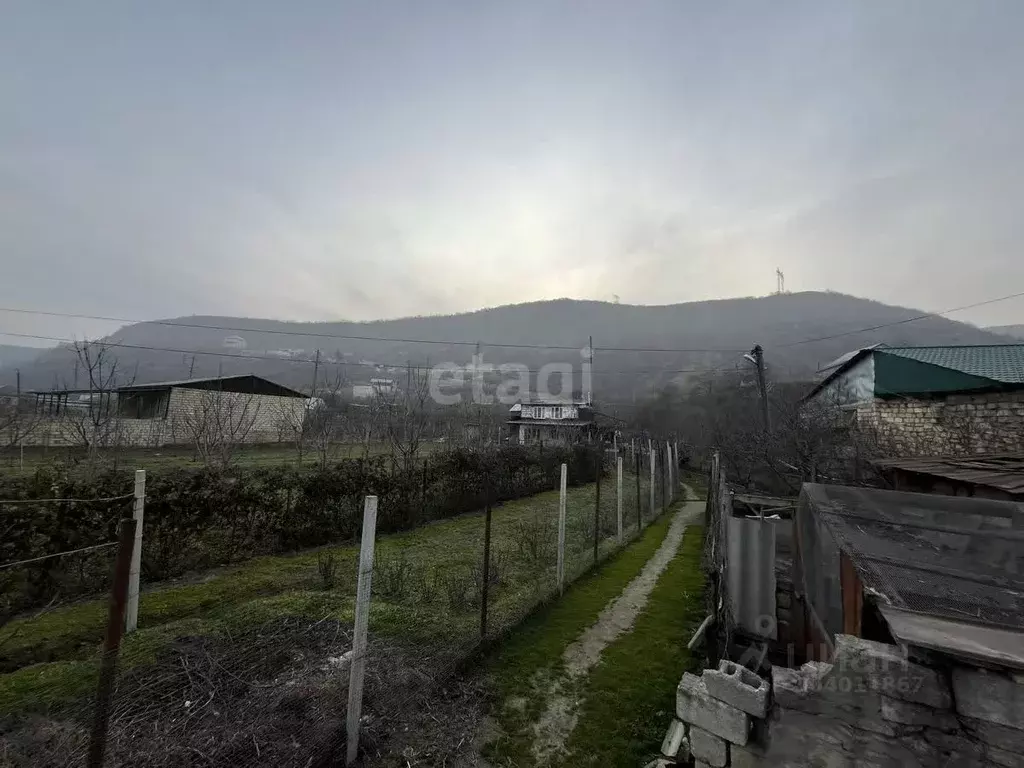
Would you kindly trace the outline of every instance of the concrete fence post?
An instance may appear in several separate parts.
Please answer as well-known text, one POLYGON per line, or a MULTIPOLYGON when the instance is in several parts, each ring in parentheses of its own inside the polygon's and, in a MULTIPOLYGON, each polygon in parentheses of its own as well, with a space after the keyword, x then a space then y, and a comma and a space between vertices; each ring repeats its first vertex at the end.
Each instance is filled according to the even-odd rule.
POLYGON ((347 721, 347 744, 346 765, 353 765, 358 754, 361 710, 366 661, 368 624, 374 556, 375 534, 378 500, 377 496, 365 496, 355 612, 354 635, 348 694, 347 721))
POLYGON ((674 499, 675 495, 674 478, 674 473, 675 469, 673 465, 671 443, 670 441, 666 441, 666 462, 668 489, 666 503, 671 503, 674 499))
POLYGON ((558 531, 556 577, 560 595, 564 590, 564 557, 566 526, 566 504, 567 482, 567 464, 563 463, 561 466, 558 531))
POLYGON ((142 545, 143 541, 143 524, 144 516, 146 475, 145 470, 136 470, 135 477, 133 507, 132 517, 135 523, 134 543, 129 574, 127 603, 125 615, 125 633, 131 633, 137 629, 138 621, 142 545))
POLYGON ((650 458, 649 462, 650 476, 650 506, 651 514, 655 515, 656 505, 656 455, 654 450, 652 441, 649 440, 649 454, 650 458))
POLYGON ((620 546, 623 542, 623 456, 617 456, 617 499, 616 503, 617 507, 617 540, 620 546))

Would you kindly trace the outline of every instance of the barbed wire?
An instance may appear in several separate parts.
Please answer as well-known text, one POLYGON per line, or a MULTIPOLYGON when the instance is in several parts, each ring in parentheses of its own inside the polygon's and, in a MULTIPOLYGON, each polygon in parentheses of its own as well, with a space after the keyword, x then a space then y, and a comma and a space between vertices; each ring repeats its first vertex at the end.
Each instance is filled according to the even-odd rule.
POLYGON ((123 494, 123 495, 108 497, 84 498, 44 498, 22 499, 0 499, 0 505, 40 504, 41 503, 106 503, 130 499, 134 497, 134 493, 123 494))
POLYGON ((116 541, 81 548, 74 550, 70 550, 3 564, 0 564, 0 570, 11 568, 18 566, 55 558, 88 552, 118 546, 116 541))

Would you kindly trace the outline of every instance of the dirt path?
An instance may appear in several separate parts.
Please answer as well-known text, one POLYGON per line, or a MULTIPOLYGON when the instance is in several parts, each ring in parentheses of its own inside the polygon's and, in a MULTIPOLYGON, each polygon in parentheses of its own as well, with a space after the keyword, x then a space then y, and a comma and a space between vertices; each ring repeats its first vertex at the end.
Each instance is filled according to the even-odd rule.
MULTIPOLYGON (((661 574, 678 551, 686 527, 697 522, 704 506, 704 502, 686 502, 676 513, 663 542, 638 575, 627 586, 622 593, 604 608, 595 623, 564 651, 565 676, 553 682, 548 691, 546 708, 534 727, 533 754, 537 765, 544 765, 565 751, 565 745, 576 724, 582 701, 578 693, 591 669, 599 662, 603 650, 632 627, 637 617, 644 607, 661 574)), ((686 488, 687 497, 694 498, 693 492, 686 488)))

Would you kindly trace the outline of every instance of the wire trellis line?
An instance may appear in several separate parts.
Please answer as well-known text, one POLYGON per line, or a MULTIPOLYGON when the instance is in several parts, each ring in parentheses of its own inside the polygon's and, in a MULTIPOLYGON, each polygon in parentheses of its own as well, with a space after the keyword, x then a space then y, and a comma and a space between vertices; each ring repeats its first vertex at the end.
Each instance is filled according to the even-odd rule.
POLYGON ((0 500, 0 505, 13 505, 26 504, 49 503, 71 503, 75 502, 88 503, 103 503, 127 500, 134 497, 134 493, 129 493, 118 496, 91 498, 51 498, 0 500))
POLYGON ((0 570, 58 557, 92 551, 116 546, 118 542, 115 541, 83 548, 50 554, 37 557, 9 563, 0 564, 0 570))

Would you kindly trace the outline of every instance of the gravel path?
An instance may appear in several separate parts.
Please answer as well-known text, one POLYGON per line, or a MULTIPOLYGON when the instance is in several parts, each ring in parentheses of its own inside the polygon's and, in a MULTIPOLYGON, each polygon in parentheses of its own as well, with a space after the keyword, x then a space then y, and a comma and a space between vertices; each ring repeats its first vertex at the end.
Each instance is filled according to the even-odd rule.
MULTIPOLYGON (((637 617, 644 607, 661 574, 678 551, 686 526, 699 522, 705 503, 693 501, 684 504, 676 513, 664 540, 656 552, 644 566, 640 574, 629 583, 620 595, 610 602, 602 611, 594 625, 585 630, 578 639, 566 648, 563 658, 567 675, 552 683, 549 690, 546 709, 534 727, 533 753, 537 765, 548 764, 554 756, 564 753, 566 743, 576 724, 582 701, 576 694, 592 668, 598 663, 604 649, 632 627, 637 617)), ((687 488, 687 496, 691 498, 695 495, 687 488)))

